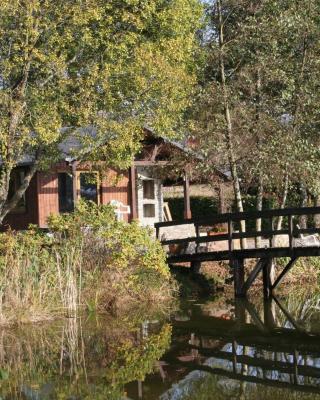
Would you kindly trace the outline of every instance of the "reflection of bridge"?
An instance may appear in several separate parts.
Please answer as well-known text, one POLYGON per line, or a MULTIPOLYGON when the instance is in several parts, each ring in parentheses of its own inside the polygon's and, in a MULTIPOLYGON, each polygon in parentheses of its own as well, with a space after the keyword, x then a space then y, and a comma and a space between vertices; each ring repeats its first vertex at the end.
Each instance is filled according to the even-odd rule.
POLYGON ((236 300, 235 307, 236 320, 229 320, 201 315, 197 318, 192 316, 192 321, 186 322, 175 322, 174 336, 180 338, 190 336, 190 332, 196 332, 187 343, 179 339, 165 359, 177 361, 179 352, 188 348, 194 356, 194 362, 182 362, 174 366, 184 368, 186 372, 194 370, 198 370, 240 381, 311 393, 320 393, 320 334, 312 334, 304 331, 288 312, 278 299, 274 298, 264 304, 264 319, 262 320, 253 304, 245 300, 236 300), (294 329, 285 328, 276 326, 275 307, 279 307, 288 322, 294 329))
POLYGON ((233 272, 235 291, 235 296, 244 297, 261 271, 262 272, 264 292, 266 298, 270 296, 272 292, 300 257, 320 256, 320 242, 314 234, 320 233, 320 229, 314 227, 302 229, 296 224, 296 217, 320 214, 320 206, 312 208, 303 208, 270 210, 248 213, 239 213, 223 214, 209 217, 204 220, 189 219, 180 221, 170 221, 155 224, 157 237, 161 238, 161 228, 177 227, 185 225, 193 225, 195 229, 195 236, 186 238, 176 238, 168 240, 162 240, 162 244, 169 247, 167 260, 171 264, 189 262, 194 269, 198 269, 203 261, 212 261, 229 260, 233 272), (273 258, 286 257, 290 259, 288 263, 273 283, 271 274, 273 258), (269 229, 259 231, 241 232, 241 222, 254 221, 258 219, 262 219, 262 226, 269 225, 269 229), (245 280, 244 259, 257 259, 256 265, 245 280), (201 236, 201 229, 216 226, 225 226, 225 232, 217 233, 210 232, 205 236, 201 236), (283 218, 285 228, 278 230, 273 228, 277 218, 283 218), (246 239, 255 240, 255 245, 251 248, 247 248, 246 239), (282 238, 286 243, 277 247, 277 238, 282 238), (263 246, 259 245, 263 237, 263 246), (235 229, 239 226, 240 232, 235 229))

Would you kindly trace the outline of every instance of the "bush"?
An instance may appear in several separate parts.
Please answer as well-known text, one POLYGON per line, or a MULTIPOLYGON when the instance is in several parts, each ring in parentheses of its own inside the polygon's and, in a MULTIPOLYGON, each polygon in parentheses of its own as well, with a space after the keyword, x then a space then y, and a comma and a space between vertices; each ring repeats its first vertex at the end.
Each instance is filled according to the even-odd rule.
MULTIPOLYGON (((208 216, 218 214, 218 200, 211 197, 191 197, 190 200, 191 210, 193 218, 203 218, 208 216)), ((184 217, 184 198, 168 198, 164 201, 168 202, 171 213, 173 220, 178 220, 184 217)))
POLYGON ((74 315, 80 310, 86 308, 101 311, 114 311, 132 306, 137 302, 154 304, 171 298, 174 287, 166 261, 166 256, 159 242, 151 237, 151 232, 135 223, 130 224, 117 221, 112 207, 80 202, 76 211, 73 213, 50 217, 48 222, 51 235, 45 234, 34 227, 25 232, 8 232, 0 235, 0 323, 46 319, 67 314, 74 315))

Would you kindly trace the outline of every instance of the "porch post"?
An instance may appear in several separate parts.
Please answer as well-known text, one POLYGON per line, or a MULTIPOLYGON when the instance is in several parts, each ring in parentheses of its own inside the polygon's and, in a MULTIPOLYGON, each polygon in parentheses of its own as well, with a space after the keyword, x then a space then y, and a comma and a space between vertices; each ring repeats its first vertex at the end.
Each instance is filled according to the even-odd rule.
POLYGON ((187 219, 191 219, 192 217, 190 203, 190 196, 189 177, 187 172, 185 169, 184 174, 183 182, 184 190, 184 218, 187 219))
POLYGON ((72 161, 71 165, 72 171, 72 175, 73 179, 72 179, 73 197, 73 201, 74 209, 76 208, 76 204, 78 199, 78 190, 77 173, 76 175, 77 169, 77 161, 72 161))
POLYGON ((133 163, 132 166, 130 168, 130 175, 129 179, 130 183, 131 205, 131 219, 133 220, 138 218, 137 211, 137 207, 136 188, 136 168, 133 163))

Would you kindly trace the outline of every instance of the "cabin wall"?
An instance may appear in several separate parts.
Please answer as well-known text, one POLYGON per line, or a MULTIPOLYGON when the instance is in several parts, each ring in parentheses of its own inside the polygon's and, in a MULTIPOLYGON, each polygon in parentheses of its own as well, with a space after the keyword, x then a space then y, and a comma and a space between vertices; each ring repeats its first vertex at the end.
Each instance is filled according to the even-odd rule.
POLYGON ((5 230, 9 228, 16 230, 23 230, 28 228, 29 224, 38 224, 38 212, 37 189, 37 173, 32 179, 28 188, 25 193, 26 203, 26 211, 22 213, 9 213, 5 218, 3 224, 0 228, 1 231, 5 230))
POLYGON ((58 176, 56 172, 38 172, 37 176, 38 178, 38 198, 39 218, 38 223, 40 228, 47 228, 47 218, 51 215, 55 215, 59 214, 58 188, 58 176))
MULTIPOLYGON (((131 207, 130 184, 129 179, 129 174, 127 171, 120 174, 115 171, 110 169, 102 179, 100 191, 101 191, 101 204, 108 204, 110 201, 115 200, 122 203, 123 205, 131 207)), ((130 218, 130 214, 123 214, 123 220, 128 222, 130 218)))
MULTIPOLYGON (((37 172, 30 185, 26 193, 26 199, 27 211, 22 214, 9 214, 4 223, 8 225, 2 229, 10 227, 16 230, 26 229, 29 224, 36 224, 41 228, 47 228, 47 220, 50 215, 55 215, 59 214, 59 200, 58 173, 67 172, 71 173, 71 167, 64 162, 55 165, 49 172, 37 172)), ((129 171, 125 171, 120 173, 112 169, 108 169, 101 179, 98 195, 100 204, 107 204, 114 200, 120 202, 125 206, 129 206, 132 213, 131 189, 129 171)), ((77 167, 77 173, 89 171, 88 165, 82 164, 77 167)), ((131 214, 123 213, 123 221, 131 221, 131 214)), ((78 189, 77 196, 81 195, 78 189)))

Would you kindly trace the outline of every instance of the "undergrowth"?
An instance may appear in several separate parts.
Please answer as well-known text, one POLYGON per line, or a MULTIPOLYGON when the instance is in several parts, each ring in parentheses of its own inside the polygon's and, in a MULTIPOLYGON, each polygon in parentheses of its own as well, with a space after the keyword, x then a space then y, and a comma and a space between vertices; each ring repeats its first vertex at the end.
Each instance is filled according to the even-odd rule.
POLYGON ((45 233, 34 227, 24 232, 8 232, 0 234, 0 324, 3 324, 50 319, 65 315, 73 316, 85 309, 91 312, 109 312, 116 313, 142 303, 147 304, 165 304, 174 297, 175 286, 165 260, 165 254, 159 242, 153 239, 149 231, 134 222, 130 224, 116 220, 112 207, 80 202, 75 212, 51 217, 48 222, 49 234, 45 233))

